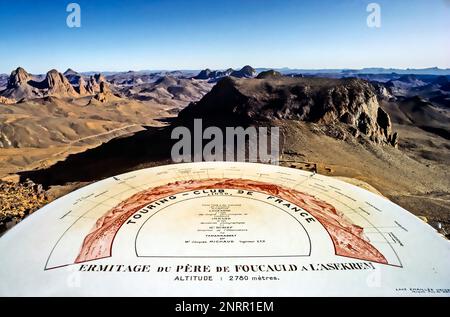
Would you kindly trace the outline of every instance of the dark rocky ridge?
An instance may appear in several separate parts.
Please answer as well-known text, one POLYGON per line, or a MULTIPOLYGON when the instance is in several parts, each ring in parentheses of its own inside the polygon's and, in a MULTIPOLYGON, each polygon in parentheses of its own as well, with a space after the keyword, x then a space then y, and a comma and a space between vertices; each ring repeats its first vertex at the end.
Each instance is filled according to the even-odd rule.
POLYGON ((235 122, 242 120, 249 122, 282 119, 296 120, 316 123, 328 126, 339 125, 345 126, 352 135, 356 137, 363 136, 376 143, 385 143, 397 146, 397 134, 392 132, 391 122, 389 116, 379 105, 375 88, 369 82, 359 79, 292 78, 285 77, 260 79, 235 79, 228 77, 218 82, 213 88, 203 99, 196 103, 192 103, 180 112, 179 120, 188 121, 194 118, 202 118, 210 121, 235 122))
POLYGON ((233 71, 230 75, 231 76, 239 78, 251 78, 255 77, 257 72, 256 71, 254 68, 248 65, 246 65, 241 69, 237 71, 233 71))
POLYGON ((194 79, 207 80, 211 80, 216 81, 221 79, 221 78, 230 76, 238 78, 252 78, 256 76, 257 72, 253 67, 247 65, 239 70, 234 70, 231 68, 222 71, 220 70, 215 70, 205 69, 201 71, 197 76, 193 77, 194 79))
POLYGON ((77 85, 81 78, 82 80, 83 76, 79 73, 70 68, 68 68, 63 74, 68 80, 72 85, 77 85))
POLYGON ((202 80, 219 78, 229 76, 234 70, 230 68, 224 71, 216 70, 213 71, 209 69, 202 70, 198 75, 193 78, 196 79, 200 79, 202 80))
POLYGON ((256 78, 260 79, 273 78, 277 78, 282 77, 282 74, 280 72, 273 70, 269 70, 265 71, 260 72, 256 78))

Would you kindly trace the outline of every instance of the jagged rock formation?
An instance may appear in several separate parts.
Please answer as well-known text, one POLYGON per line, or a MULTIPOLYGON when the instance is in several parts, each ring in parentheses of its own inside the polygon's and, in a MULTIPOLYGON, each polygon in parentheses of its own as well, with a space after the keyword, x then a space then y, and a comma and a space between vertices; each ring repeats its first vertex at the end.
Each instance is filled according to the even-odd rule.
POLYGON ((87 93, 92 95, 100 91, 100 86, 96 80, 94 76, 90 76, 89 80, 86 86, 86 89, 87 93))
POLYGON ((65 76, 54 69, 48 72, 43 80, 41 82, 39 76, 34 76, 28 73, 23 68, 19 67, 12 72, 8 80, 6 90, 1 93, 3 97, 19 101, 45 97, 47 96, 64 97, 76 97, 78 94, 65 76))
POLYGON ((239 78, 252 78, 256 76, 256 70, 250 66, 249 65, 245 65, 241 70, 237 71, 233 71, 230 75, 231 76, 239 78))
POLYGON ((106 78, 100 73, 96 74, 95 73, 94 77, 97 83, 100 84, 102 82, 106 82, 106 78))
POLYGON ((84 77, 80 77, 78 81, 78 93, 81 95, 86 95, 88 94, 86 88, 86 83, 84 79, 82 78, 84 77))
POLYGON ((7 87, 7 89, 11 89, 20 87, 20 86, 28 83, 32 78, 32 76, 28 73, 22 67, 18 67, 16 70, 12 71, 12 72, 8 80, 7 87))
POLYGON ((381 100, 390 101, 394 101, 397 99, 396 98, 392 93, 389 88, 387 88, 384 84, 376 82, 372 82, 372 84, 378 97, 381 100))
POLYGON ((115 97, 112 93, 108 85, 105 81, 101 81, 99 87, 99 92, 93 98, 103 103, 108 101, 112 98, 115 97))
POLYGON ((70 83, 65 76, 54 69, 48 72, 45 79, 43 83, 41 83, 44 89, 47 89, 47 95, 51 96, 64 97, 73 97, 78 95, 78 94, 70 83))
POLYGON ((263 79, 234 79, 230 77, 221 80, 203 99, 196 103, 192 103, 180 112, 179 120, 189 120, 193 118, 200 118, 225 121, 233 119, 250 121, 284 119, 306 121, 328 126, 343 124, 354 137, 364 136, 375 143, 388 143, 396 147, 398 140, 397 134, 392 132, 392 128, 389 116, 379 105, 374 87, 369 82, 358 79, 291 78, 287 77, 263 79))
POLYGON ((2 96, 6 98, 11 99, 18 101, 26 99, 38 98, 43 96, 43 94, 40 90, 39 84, 32 75, 25 71, 22 67, 18 67, 16 70, 12 71, 10 75, 8 80, 6 89, 2 92, 2 96))
POLYGON ((68 79, 71 84, 75 86, 78 93, 82 95, 95 95, 101 92, 101 83, 107 83, 106 77, 100 73, 90 76, 87 82, 86 81, 81 74, 69 68, 64 74, 68 79))
POLYGON ((94 76, 90 76, 90 77, 85 87, 88 94, 93 95, 101 92, 101 83, 105 83, 106 86, 107 84, 107 82, 105 77, 101 74, 95 74, 94 76))

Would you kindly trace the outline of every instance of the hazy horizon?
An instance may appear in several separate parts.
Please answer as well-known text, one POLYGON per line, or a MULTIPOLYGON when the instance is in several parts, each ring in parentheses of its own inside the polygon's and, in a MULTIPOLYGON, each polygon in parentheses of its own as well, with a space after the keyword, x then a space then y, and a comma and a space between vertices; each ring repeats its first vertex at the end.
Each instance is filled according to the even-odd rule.
POLYGON ((20 0, 12 2, 0 1, 0 27, 6 31, 2 35, 2 46, 7 49, 0 50, 0 73, 9 73, 19 65, 31 73, 40 74, 54 68, 64 72, 68 67, 81 72, 100 71, 157 70, 186 70, 240 68, 247 64, 257 68, 326 69, 396 68, 401 69, 411 68, 418 69, 436 67, 443 69, 450 68, 450 48, 447 32, 450 27, 450 2, 445 0, 415 1, 366 1, 362 0, 334 1, 302 1, 288 0, 280 1, 234 0, 217 3, 203 0, 185 1, 178 0, 166 1, 75 1, 81 6, 81 28, 69 28, 66 23, 67 16, 66 7, 70 1, 54 1, 44 0, 32 2, 20 0), (381 10, 381 28, 369 28, 366 21, 369 12, 365 9, 370 2, 379 3, 381 10))
MULTIPOLYGON (((25 67, 21 65, 16 66, 18 67, 13 67, 10 71, 6 72, 0 72, 0 74, 8 74, 20 67, 21 67, 31 74, 38 75, 42 75, 46 74, 49 70, 55 69, 60 72, 63 73, 69 69, 79 73, 122 73, 131 71, 132 72, 169 72, 173 71, 190 72, 198 72, 206 69, 222 71, 231 68, 234 70, 239 70, 246 65, 235 67, 216 68, 206 67, 196 69, 192 68, 180 69, 132 69, 114 70, 102 69, 82 70, 78 70, 73 67, 67 67, 63 69, 59 69, 52 67, 45 71, 41 72, 34 72, 30 71, 25 67)), ((433 69, 437 68, 437 69, 446 71, 450 71, 450 68, 441 68, 433 66, 432 67, 416 68, 409 67, 407 68, 383 67, 372 66, 359 68, 301 68, 297 67, 293 68, 289 67, 273 67, 275 68, 260 66, 262 67, 253 67, 252 65, 248 65, 256 69, 291 70, 301 70, 310 72, 319 71, 317 72, 324 71, 337 72, 343 70, 351 70, 358 71, 366 69, 400 70, 404 71, 413 70, 419 71, 420 70, 433 69)))

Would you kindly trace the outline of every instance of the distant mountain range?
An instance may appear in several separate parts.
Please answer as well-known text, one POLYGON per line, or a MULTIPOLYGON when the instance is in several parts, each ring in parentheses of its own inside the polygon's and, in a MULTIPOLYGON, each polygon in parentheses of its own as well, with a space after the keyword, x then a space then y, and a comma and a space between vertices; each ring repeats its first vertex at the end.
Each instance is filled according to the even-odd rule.
POLYGON ((124 97, 140 100, 153 100, 159 103, 179 106, 199 98, 205 94, 215 84, 225 77, 241 79, 248 79, 255 78, 260 79, 288 77, 295 78, 329 78, 333 79, 350 78, 358 78, 371 82, 378 91, 379 95, 387 100, 403 97, 421 96, 438 105, 450 108, 450 70, 434 68, 401 70, 397 69, 369 68, 358 70, 307 70, 283 68, 279 69, 254 68, 247 65, 238 70, 230 68, 223 70, 204 69, 196 73, 183 71, 132 71, 112 73, 90 73, 78 72, 70 68, 63 73, 53 70, 45 74, 31 74, 19 67, 8 75, 0 75, 0 104, 7 104, 49 96, 71 98, 90 96, 99 101, 104 102, 120 97, 124 97))
MULTIPOLYGON (((401 69, 395 68, 385 68, 371 67, 373 68, 351 69, 302 69, 280 68, 273 69, 280 72, 283 74, 295 73, 310 74, 348 74, 346 75, 355 74, 390 74, 394 73, 399 74, 405 74, 428 75, 450 75, 450 68, 443 69, 435 67, 418 69, 414 68, 401 69)), ((269 70, 272 68, 255 68, 259 72, 269 70)))
MULTIPOLYGON (((282 68, 267 68, 261 67, 259 68, 252 68, 258 73, 270 70, 274 70, 279 72, 284 75, 297 73, 300 74, 339 74, 349 76, 353 74, 403 74, 426 75, 450 75, 450 68, 446 68, 444 69, 436 67, 424 68, 408 68, 404 69, 396 68, 388 68, 374 67, 358 69, 313 69, 291 68, 286 67, 282 68)), ((201 72, 202 74, 201 78, 210 73, 218 75, 229 75, 234 71, 233 68, 213 70, 207 68, 203 70, 198 69, 186 70, 143 70, 135 71, 131 70, 127 71, 96 71, 78 72, 85 76, 89 76, 101 73, 105 76, 111 76, 119 74, 133 74, 137 75, 162 74, 173 75, 174 73, 178 75, 195 77, 200 75, 201 72)), ((4 73, 0 75, 0 88, 2 84, 9 75, 4 73)), ((69 71, 79 74, 70 68, 64 73, 67 77, 69 71)), ((243 67, 243 69, 250 67, 249 65, 243 67)), ((42 76, 46 74, 39 74, 42 76)))

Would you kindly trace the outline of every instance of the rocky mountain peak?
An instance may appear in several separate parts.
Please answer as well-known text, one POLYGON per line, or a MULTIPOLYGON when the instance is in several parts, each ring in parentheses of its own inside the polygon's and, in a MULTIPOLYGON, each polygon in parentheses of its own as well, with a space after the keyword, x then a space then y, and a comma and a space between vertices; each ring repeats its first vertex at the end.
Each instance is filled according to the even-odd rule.
POLYGON ((203 79, 201 80, 209 79, 211 74, 211 70, 207 68, 208 69, 205 69, 201 71, 200 71, 198 75, 193 78, 197 79, 203 79))
POLYGON ((105 81, 101 81, 99 85, 99 91, 93 98, 93 100, 100 101, 98 102, 104 103, 109 101, 116 100, 119 98, 113 94, 110 88, 108 83, 105 81))
POLYGON ((32 77, 28 72, 27 74, 26 70, 19 66, 16 70, 12 71, 7 84, 7 89, 17 88, 19 86, 23 84, 26 84, 30 79, 31 81, 32 77))
POLYGON ((46 77, 43 83, 44 87, 48 89, 48 95, 69 96, 73 96, 77 94, 74 88, 63 74, 59 73, 56 69, 51 69, 46 75, 46 77))
POLYGON ((108 85, 105 81, 101 81, 100 84, 100 93, 104 93, 106 94, 111 92, 111 91, 108 85))
POLYGON ((219 70, 215 70, 213 71, 207 68, 207 69, 202 70, 198 75, 194 77, 194 79, 198 79, 207 80, 207 79, 218 80, 221 78, 228 76, 233 73, 234 70, 230 68, 227 68, 229 69, 223 71, 219 70))
POLYGON ((260 72, 256 78, 260 79, 271 78, 277 78, 282 77, 282 74, 280 72, 273 70, 268 70, 266 71, 260 72))
POLYGON ((86 95, 87 93, 86 87, 86 83, 84 79, 82 78, 84 77, 79 77, 78 84, 78 93, 81 95, 86 95))
POLYGON ((90 77, 86 86, 87 93, 89 94, 93 94, 99 92, 100 88, 99 83, 98 85, 97 81, 94 76, 90 76, 90 77))
POLYGON ((252 78, 256 76, 256 70, 252 67, 248 65, 245 65, 241 70, 237 71, 233 71, 231 74, 231 76, 239 78, 252 78))
POLYGON ((245 72, 249 74, 254 73, 256 73, 256 70, 252 67, 249 65, 244 66, 240 71, 243 72, 245 72))
POLYGON ((68 68, 63 74, 65 75, 63 76, 74 75, 79 75, 79 73, 70 68, 68 68))
POLYGON ((77 72, 70 68, 69 68, 64 72, 63 76, 64 75, 72 85, 77 85, 79 81, 80 78, 83 77, 80 73, 77 72))
POLYGON ((99 73, 97 74, 95 74, 94 77, 97 83, 100 84, 102 82, 106 82, 106 79, 103 74, 99 73))

